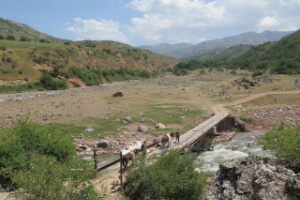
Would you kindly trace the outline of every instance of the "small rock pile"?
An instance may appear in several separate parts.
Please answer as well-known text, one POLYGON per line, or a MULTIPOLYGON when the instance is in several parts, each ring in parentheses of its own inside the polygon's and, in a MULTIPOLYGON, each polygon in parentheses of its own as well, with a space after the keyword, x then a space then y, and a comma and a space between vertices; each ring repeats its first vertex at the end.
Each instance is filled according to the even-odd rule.
POLYGON ((254 200, 300 200, 300 161, 279 159, 275 158, 265 158, 254 156, 249 157, 236 161, 228 161, 220 165, 220 168, 215 177, 213 178, 212 183, 208 189, 205 200, 254 200))

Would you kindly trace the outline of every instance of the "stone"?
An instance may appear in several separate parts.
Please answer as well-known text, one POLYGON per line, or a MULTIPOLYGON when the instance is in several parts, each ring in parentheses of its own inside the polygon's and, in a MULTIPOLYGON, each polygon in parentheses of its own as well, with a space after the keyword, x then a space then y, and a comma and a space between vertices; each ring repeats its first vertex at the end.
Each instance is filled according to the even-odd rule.
POLYGON ((155 128, 160 129, 165 129, 166 128, 164 124, 160 123, 159 123, 155 125, 155 128))
POLYGON ((141 132, 145 132, 149 130, 149 128, 148 127, 144 125, 140 125, 138 128, 138 131, 141 132))
POLYGON ((100 139, 98 143, 97 142, 97 146, 105 149, 106 148, 109 146, 111 145, 109 144, 111 144, 109 140, 105 139, 100 139))
POLYGON ((132 123, 132 118, 130 116, 126 116, 128 117, 123 118, 121 122, 125 124, 128 123, 132 123))
POLYGON ((279 200, 284 199, 295 200, 300 199, 300 175, 297 173, 300 169, 299 161, 295 160, 287 160, 267 157, 249 156, 249 157, 232 161, 227 161, 221 164, 219 170, 213 179, 206 193, 206 200, 211 200, 220 199, 224 200, 239 199, 243 199, 279 200))
POLYGON ((85 132, 89 133, 94 132, 94 129, 92 128, 87 128, 86 127, 85 132))
POLYGON ((239 147, 238 145, 233 145, 232 148, 233 151, 235 151, 240 148, 239 147))

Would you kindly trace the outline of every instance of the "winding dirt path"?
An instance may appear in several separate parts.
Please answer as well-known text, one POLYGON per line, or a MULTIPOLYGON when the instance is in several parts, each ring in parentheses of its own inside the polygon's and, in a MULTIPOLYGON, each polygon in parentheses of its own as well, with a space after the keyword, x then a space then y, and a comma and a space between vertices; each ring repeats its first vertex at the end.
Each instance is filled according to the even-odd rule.
POLYGON ((212 107, 212 110, 216 113, 230 114, 227 108, 224 107, 227 106, 232 106, 242 104, 242 103, 250 101, 267 95, 271 95, 286 94, 291 94, 300 93, 300 90, 294 90, 296 91, 292 91, 270 92, 254 94, 248 94, 251 95, 247 97, 242 99, 239 99, 230 103, 218 104, 217 104, 212 107))

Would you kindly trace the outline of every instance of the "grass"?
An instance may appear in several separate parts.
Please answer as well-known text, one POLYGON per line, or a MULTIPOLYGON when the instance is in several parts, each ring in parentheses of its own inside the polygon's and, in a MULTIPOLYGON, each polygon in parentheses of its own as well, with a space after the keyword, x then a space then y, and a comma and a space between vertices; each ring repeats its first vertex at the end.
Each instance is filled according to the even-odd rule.
POLYGON ((121 128, 124 126, 116 116, 106 119, 94 118, 90 117, 79 120, 70 120, 65 123, 70 125, 67 127, 63 126, 67 132, 69 134, 73 136, 78 136, 81 134, 86 137, 95 138, 105 138, 106 136, 113 135, 117 134, 117 128, 121 128), (95 130, 94 131, 90 133, 83 131, 87 128, 92 128, 95 130))

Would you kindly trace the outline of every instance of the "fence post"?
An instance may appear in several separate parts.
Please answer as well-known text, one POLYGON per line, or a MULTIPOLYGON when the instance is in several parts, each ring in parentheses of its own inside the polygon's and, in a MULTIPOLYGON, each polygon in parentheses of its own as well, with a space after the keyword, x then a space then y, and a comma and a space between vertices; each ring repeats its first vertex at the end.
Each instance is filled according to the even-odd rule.
POLYGON ((97 161, 97 158, 96 149, 94 149, 94 167, 97 171, 98 168, 97 163, 98 165, 97 161))
POLYGON ((120 150, 120 184, 121 188, 123 184, 122 180, 123 176, 122 165, 122 153, 120 150))

